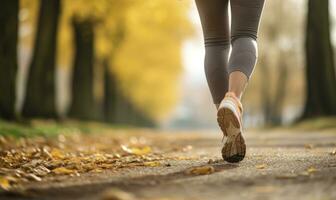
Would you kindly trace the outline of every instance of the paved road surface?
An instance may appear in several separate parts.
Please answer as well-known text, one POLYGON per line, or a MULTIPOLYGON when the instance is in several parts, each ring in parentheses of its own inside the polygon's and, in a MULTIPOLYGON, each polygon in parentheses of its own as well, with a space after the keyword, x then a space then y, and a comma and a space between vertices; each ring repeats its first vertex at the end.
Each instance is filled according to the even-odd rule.
POLYGON ((336 148, 336 134, 326 133, 298 133, 294 134, 287 132, 277 132, 257 134, 253 133, 246 134, 247 146, 247 156, 244 161, 238 164, 230 164, 220 160, 220 139, 214 134, 206 134, 189 138, 185 137, 174 136, 168 141, 178 145, 192 145, 192 149, 188 151, 179 153, 182 156, 192 158, 188 160, 168 160, 160 167, 139 167, 132 169, 125 169, 117 173, 107 171, 99 174, 88 174, 50 183, 42 183, 29 185, 24 195, 14 194, 0 194, 0 199, 101 199, 105 195, 106 199, 188 199, 195 200, 244 199, 290 199, 323 200, 336 199, 336 156, 332 153, 336 148), (200 166, 211 166, 216 170, 208 175, 191 175, 185 172, 189 169, 200 166), (120 195, 121 191, 126 192, 128 196, 120 195), (209 159, 213 160, 209 165, 209 159))

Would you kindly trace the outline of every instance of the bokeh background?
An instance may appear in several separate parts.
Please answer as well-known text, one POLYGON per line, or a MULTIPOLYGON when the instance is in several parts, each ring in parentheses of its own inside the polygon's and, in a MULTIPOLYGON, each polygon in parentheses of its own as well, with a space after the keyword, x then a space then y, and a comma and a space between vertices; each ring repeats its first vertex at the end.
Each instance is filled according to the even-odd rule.
MULTIPOLYGON (((191 0, 160 0, 152 1, 130 0, 98 0, 94 1, 76 0, 7 0, 1 9, 1 62, 0 115, 3 120, 13 120, 40 119, 96 121, 125 126, 147 126, 168 129, 216 129, 216 113, 205 79, 203 64, 204 55, 202 31, 195 3, 191 0)), ((288 125, 302 119, 317 117, 332 116, 336 114, 335 62, 329 61, 336 58, 336 1, 298 0, 273 0, 266 1, 259 33, 259 59, 252 78, 243 98, 245 116, 244 117, 245 127, 258 127, 288 125)))

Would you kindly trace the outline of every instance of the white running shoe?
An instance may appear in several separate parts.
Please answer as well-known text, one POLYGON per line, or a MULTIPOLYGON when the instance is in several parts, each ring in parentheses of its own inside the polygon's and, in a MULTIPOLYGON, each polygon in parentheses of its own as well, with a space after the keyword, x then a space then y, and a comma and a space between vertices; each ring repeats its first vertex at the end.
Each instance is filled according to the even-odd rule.
POLYGON ((244 159, 246 151, 246 147, 244 139, 242 135, 242 105, 239 99, 232 92, 228 92, 220 104, 218 109, 217 116, 217 120, 220 127, 227 139, 222 149, 222 156, 225 161, 233 163, 238 162, 244 159))

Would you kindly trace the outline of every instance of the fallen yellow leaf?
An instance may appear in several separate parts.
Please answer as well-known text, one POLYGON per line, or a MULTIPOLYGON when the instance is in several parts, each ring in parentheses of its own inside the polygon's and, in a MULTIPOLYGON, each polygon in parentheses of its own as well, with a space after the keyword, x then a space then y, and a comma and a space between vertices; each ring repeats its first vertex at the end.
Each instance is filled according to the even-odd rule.
POLYGON ((210 166, 200 166, 202 167, 197 167, 187 170, 187 174, 200 175, 205 175, 210 174, 215 172, 215 171, 214 167, 210 166))
POLYGON ((103 170, 98 168, 96 169, 91 170, 91 172, 97 173, 101 173, 103 170))
POLYGON ((130 148, 124 145, 121 145, 122 150, 123 150, 128 153, 131 154, 140 155, 144 155, 150 153, 152 151, 151 147, 147 146, 146 146, 142 148, 130 148))
POLYGON ((72 174, 77 172, 74 170, 68 169, 64 167, 58 167, 60 168, 53 169, 52 172, 59 175, 62 174, 72 174))
POLYGON ((306 170, 308 173, 308 174, 312 174, 318 171, 315 167, 312 166, 310 167, 306 170))
POLYGON ((104 200, 134 200, 135 198, 136 197, 132 194, 124 191, 117 188, 112 188, 103 192, 101 199, 104 200))
POLYGON ((53 149, 50 154, 51 154, 52 158, 57 159, 63 159, 65 157, 63 153, 59 150, 57 149, 53 149))
POLYGON ((161 166, 161 163, 156 161, 151 161, 153 162, 146 162, 145 161, 144 166, 153 167, 161 166))
POLYGON ((195 159, 197 158, 183 156, 180 156, 175 159, 180 160, 190 160, 195 159))
POLYGON ((11 185, 10 186, 10 182, 7 177, 0 177, 0 187, 5 190, 8 190, 9 189, 11 185))
POLYGON ((261 164, 254 166, 258 169, 264 169, 268 166, 265 164, 261 164))

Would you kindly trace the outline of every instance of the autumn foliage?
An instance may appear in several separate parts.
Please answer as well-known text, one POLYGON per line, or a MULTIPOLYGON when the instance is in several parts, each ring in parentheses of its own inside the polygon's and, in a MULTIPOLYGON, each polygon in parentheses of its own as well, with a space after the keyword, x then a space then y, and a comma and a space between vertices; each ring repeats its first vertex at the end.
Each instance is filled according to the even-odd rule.
MULTIPOLYGON (((178 95, 179 76, 182 70, 181 51, 184 39, 192 34, 192 28, 188 18, 188 11, 191 1, 167 1, 163 0, 151 1, 125 0, 125 1, 110 0, 94 1, 73 0, 69 1, 61 1, 61 8, 59 20, 59 33, 57 39, 56 65, 58 69, 72 76, 73 82, 61 90, 60 94, 62 99, 66 99, 61 106, 61 113, 67 113, 66 107, 70 110, 70 117, 96 120, 105 119, 112 122, 104 116, 105 94, 114 94, 119 101, 126 102, 121 104, 117 102, 111 107, 119 113, 132 113, 133 118, 144 118, 154 121, 162 119, 176 102, 178 95), (92 40, 93 44, 91 61, 87 59, 89 55, 78 52, 92 47, 83 47, 77 50, 75 41, 78 35, 74 34, 76 26, 82 35, 84 43, 91 28, 93 32, 92 40), (84 63, 91 63, 92 73, 86 74, 86 78, 78 73, 83 73, 73 69, 77 65, 80 69, 84 68, 78 65, 78 60, 84 63), (111 87, 104 85, 104 72, 112 75, 115 85, 111 87), (114 88, 115 92, 103 92, 107 88, 114 88), (87 95, 81 95, 82 91, 87 91, 87 95), (86 110, 86 113, 78 113, 82 110, 86 110), (75 101, 71 103, 71 95, 75 101), (69 85, 79 85, 74 88, 69 85), (92 99, 86 101, 86 97, 92 99), (81 100, 76 100, 77 96, 81 100)), ((36 36, 34 33, 37 25, 39 7, 43 1, 33 0, 22 0, 20 7, 20 26, 31 30, 19 37, 22 48, 32 48, 32 42, 36 36)), ((131 118, 130 116, 122 117, 122 119, 131 118)), ((26 91, 28 95, 32 92, 28 90, 26 91)))

